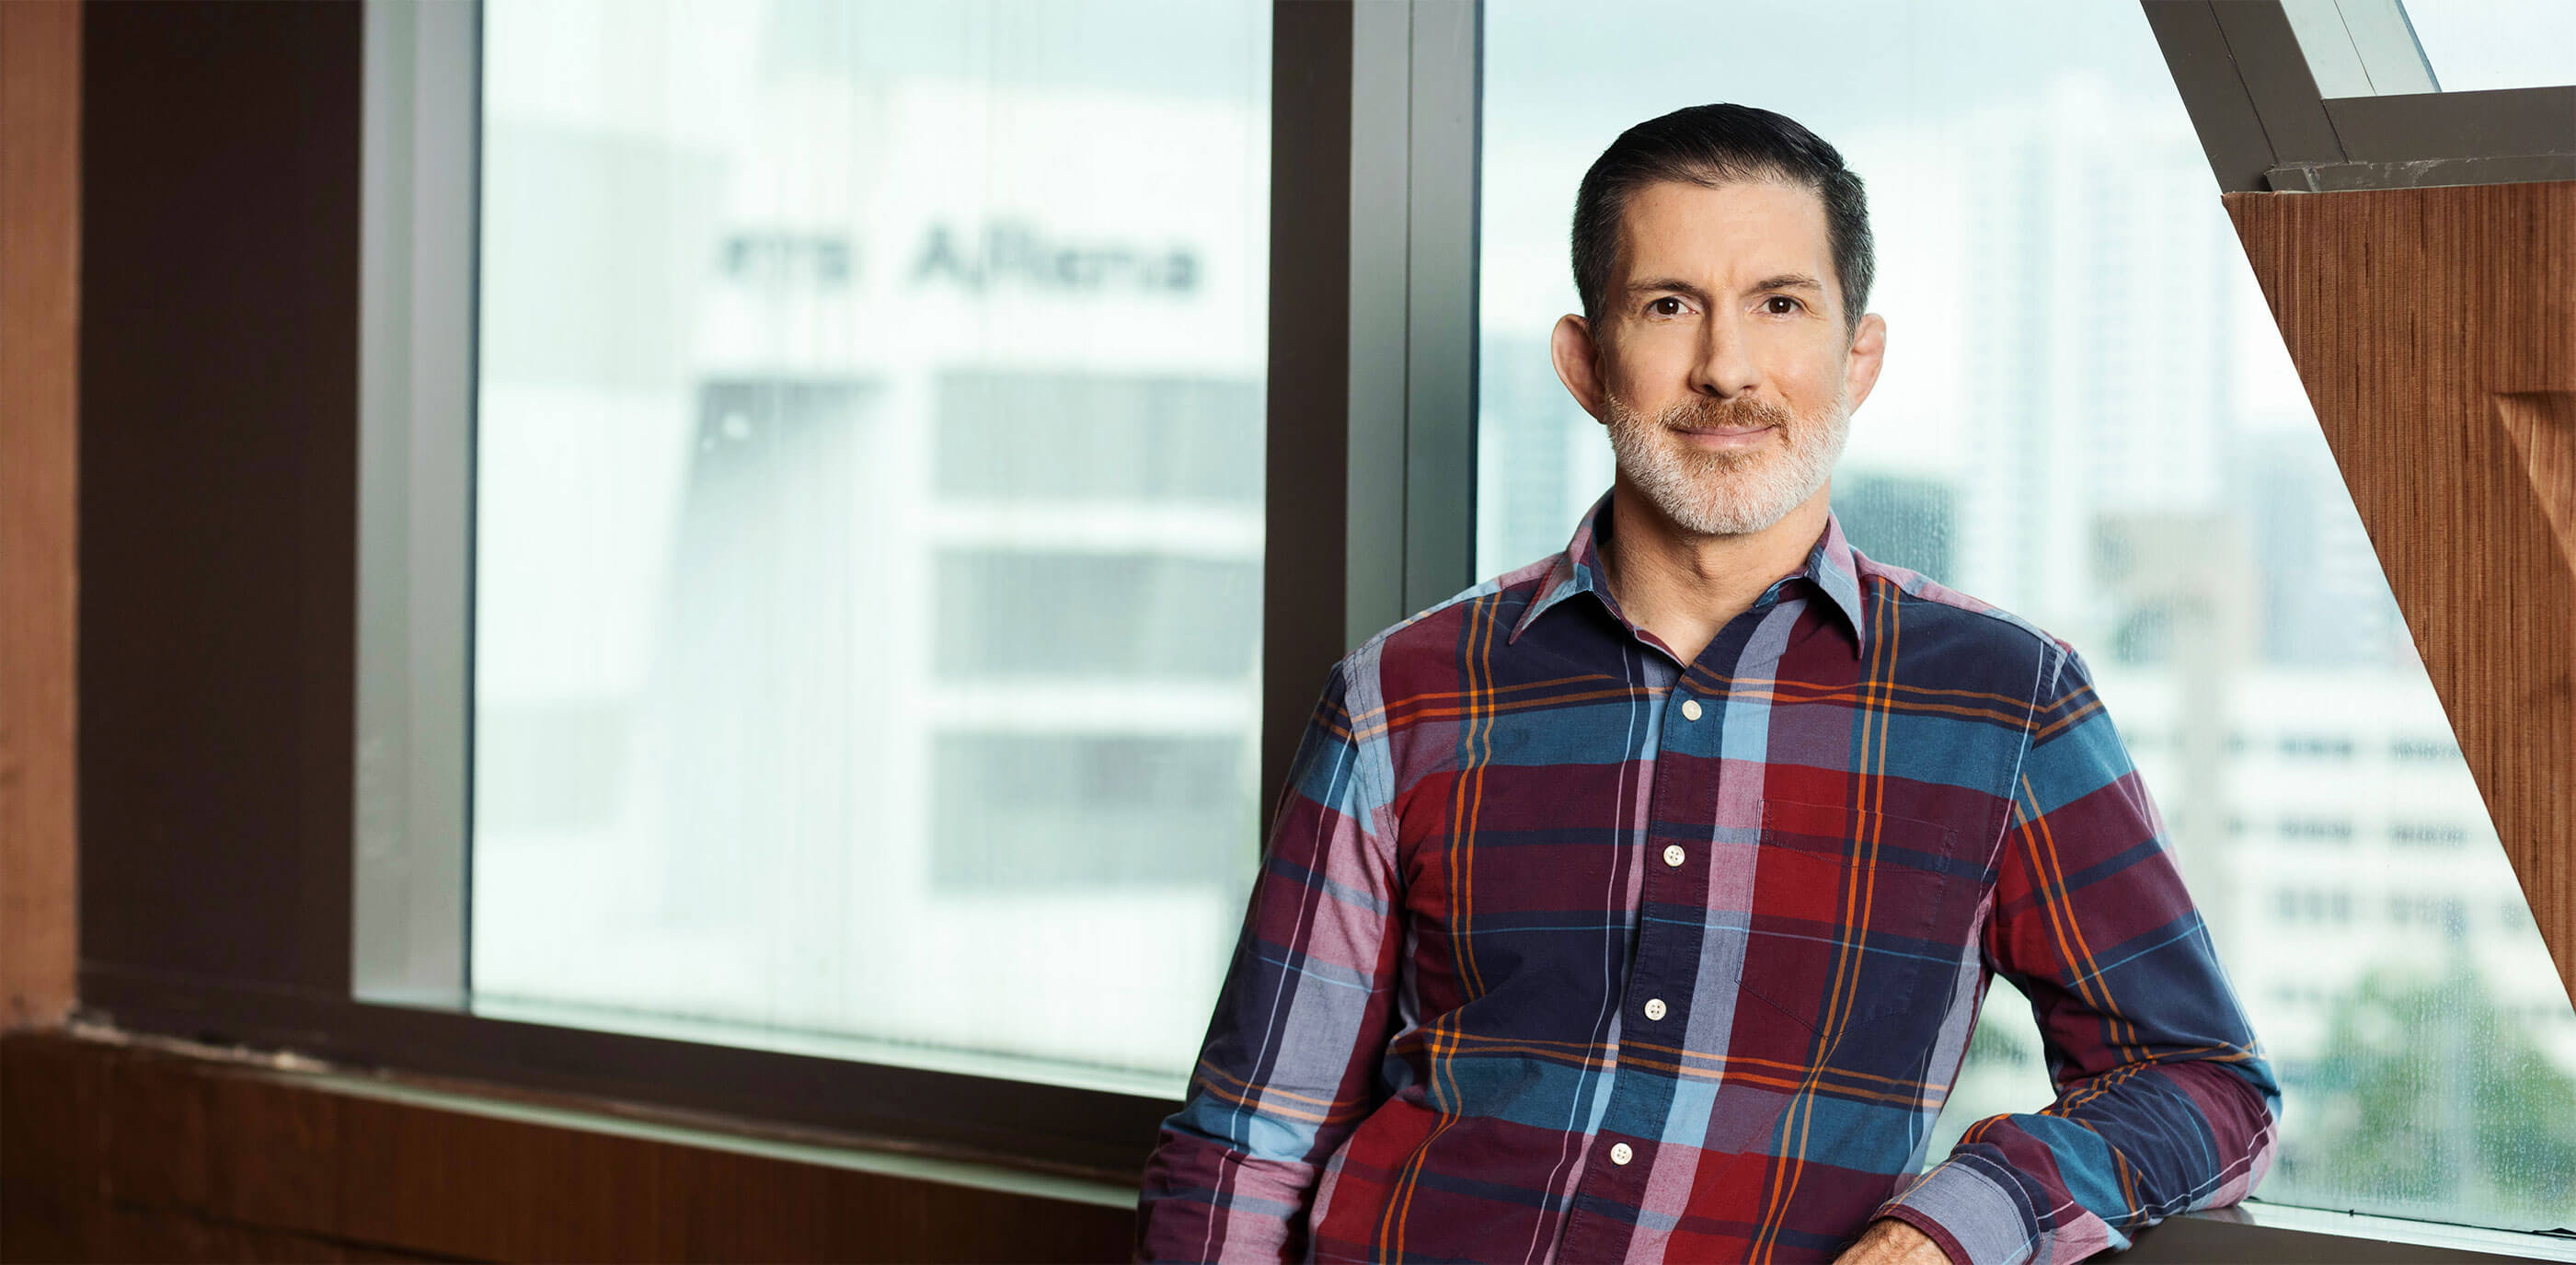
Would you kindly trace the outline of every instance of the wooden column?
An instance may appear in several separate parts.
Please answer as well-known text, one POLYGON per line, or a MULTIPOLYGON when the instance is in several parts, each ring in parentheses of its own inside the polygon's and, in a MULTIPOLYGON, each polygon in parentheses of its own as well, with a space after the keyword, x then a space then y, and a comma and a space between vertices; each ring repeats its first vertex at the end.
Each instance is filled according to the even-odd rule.
POLYGON ((2316 194, 2225 194, 2225 202, 2564 984, 2576 998, 2576 181, 2316 194))
POLYGON ((59 1023, 73 1003, 77 954, 74 711, 77 311, 80 143, 81 8, 77 0, 13 0, 0 4, 0 1027, 59 1023))

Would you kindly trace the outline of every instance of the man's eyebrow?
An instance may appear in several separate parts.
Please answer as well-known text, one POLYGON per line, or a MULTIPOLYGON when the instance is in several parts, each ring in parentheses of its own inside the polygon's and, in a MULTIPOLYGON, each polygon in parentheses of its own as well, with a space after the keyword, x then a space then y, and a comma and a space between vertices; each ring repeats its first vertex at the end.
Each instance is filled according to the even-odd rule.
POLYGON ((1749 290, 1754 292, 1795 289, 1813 290, 1821 294, 1824 288, 1819 280, 1810 275, 1802 273, 1785 273, 1770 277, 1756 283, 1749 290))
MULTIPOLYGON (((1626 288, 1631 295, 1666 292, 1676 293, 1704 301, 1707 296, 1705 291, 1695 283, 1677 278, 1653 278, 1632 282, 1626 288)), ((1822 283, 1812 275, 1794 272, 1774 275, 1757 282, 1747 288, 1747 293, 1781 290, 1810 290, 1822 295, 1824 288, 1822 283)))
POLYGON ((1665 292, 1677 293, 1698 300, 1705 301, 1707 293, 1694 283, 1676 278, 1655 278, 1632 282, 1626 288, 1631 295, 1665 292))

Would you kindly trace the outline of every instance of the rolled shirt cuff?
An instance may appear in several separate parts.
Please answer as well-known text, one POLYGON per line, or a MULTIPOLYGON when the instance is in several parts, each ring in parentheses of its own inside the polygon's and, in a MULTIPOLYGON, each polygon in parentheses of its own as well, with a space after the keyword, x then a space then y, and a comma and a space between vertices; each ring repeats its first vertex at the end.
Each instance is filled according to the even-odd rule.
POLYGON ((2025 1203, 2018 1184, 2007 1176, 1984 1171, 1991 1166, 1972 1155, 1955 1156, 1930 1170, 1875 1215, 1903 1220, 1934 1240, 1955 1265, 2019 1265, 2030 1258, 2037 1239, 2037 1223, 2025 1203))

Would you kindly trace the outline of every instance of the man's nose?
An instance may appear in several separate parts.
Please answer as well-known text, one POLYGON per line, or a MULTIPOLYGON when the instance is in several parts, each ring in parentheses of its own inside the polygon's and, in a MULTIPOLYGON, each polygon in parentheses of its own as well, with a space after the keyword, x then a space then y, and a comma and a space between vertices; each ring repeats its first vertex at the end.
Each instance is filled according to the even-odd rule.
POLYGON ((1744 332, 1730 314, 1716 311, 1702 326, 1703 332, 1695 356, 1689 385, 1693 390, 1727 399, 1758 389, 1761 375, 1744 332))

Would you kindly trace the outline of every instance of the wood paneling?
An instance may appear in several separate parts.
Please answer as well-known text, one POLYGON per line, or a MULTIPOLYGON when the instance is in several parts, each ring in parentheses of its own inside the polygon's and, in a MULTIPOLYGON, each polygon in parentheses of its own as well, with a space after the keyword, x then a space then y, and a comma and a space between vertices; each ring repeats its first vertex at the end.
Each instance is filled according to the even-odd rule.
POLYGON ((1126 1258, 1135 1214, 1123 1190, 1077 1192, 1059 1179, 1033 1178, 1024 1189, 1000 1189, 856 1164, 857 1153, 596 1117, 588 1128, 553 1112, 493 1100, 472 1110, 437 1102, 438 1095, 353 1087, 336 1075, 284 1072, 54 1034, 17 1033, 0 1042, 0 1259, 728 1261, 1106 1261, 1126 1258))
POLYGON ((2322 194, 2226 194, 2225 202, 2562 979, 2576 998, 2576 532, 2576 212, 2576 181, 2322 194))
POLYGON ((2512 440, 2527 469, 2535 496, 2552 529, 2562 562, 2576 571, 2576 392, 2521 392, 2500 394, 2496 399, 2498 420, 2512 440))
POLYGON ((79 231, 81 11, 75 0, 0 2, 0 1025, 58 1022, 73 1003, 76 962, 75 669, 76 386, 79 231))

